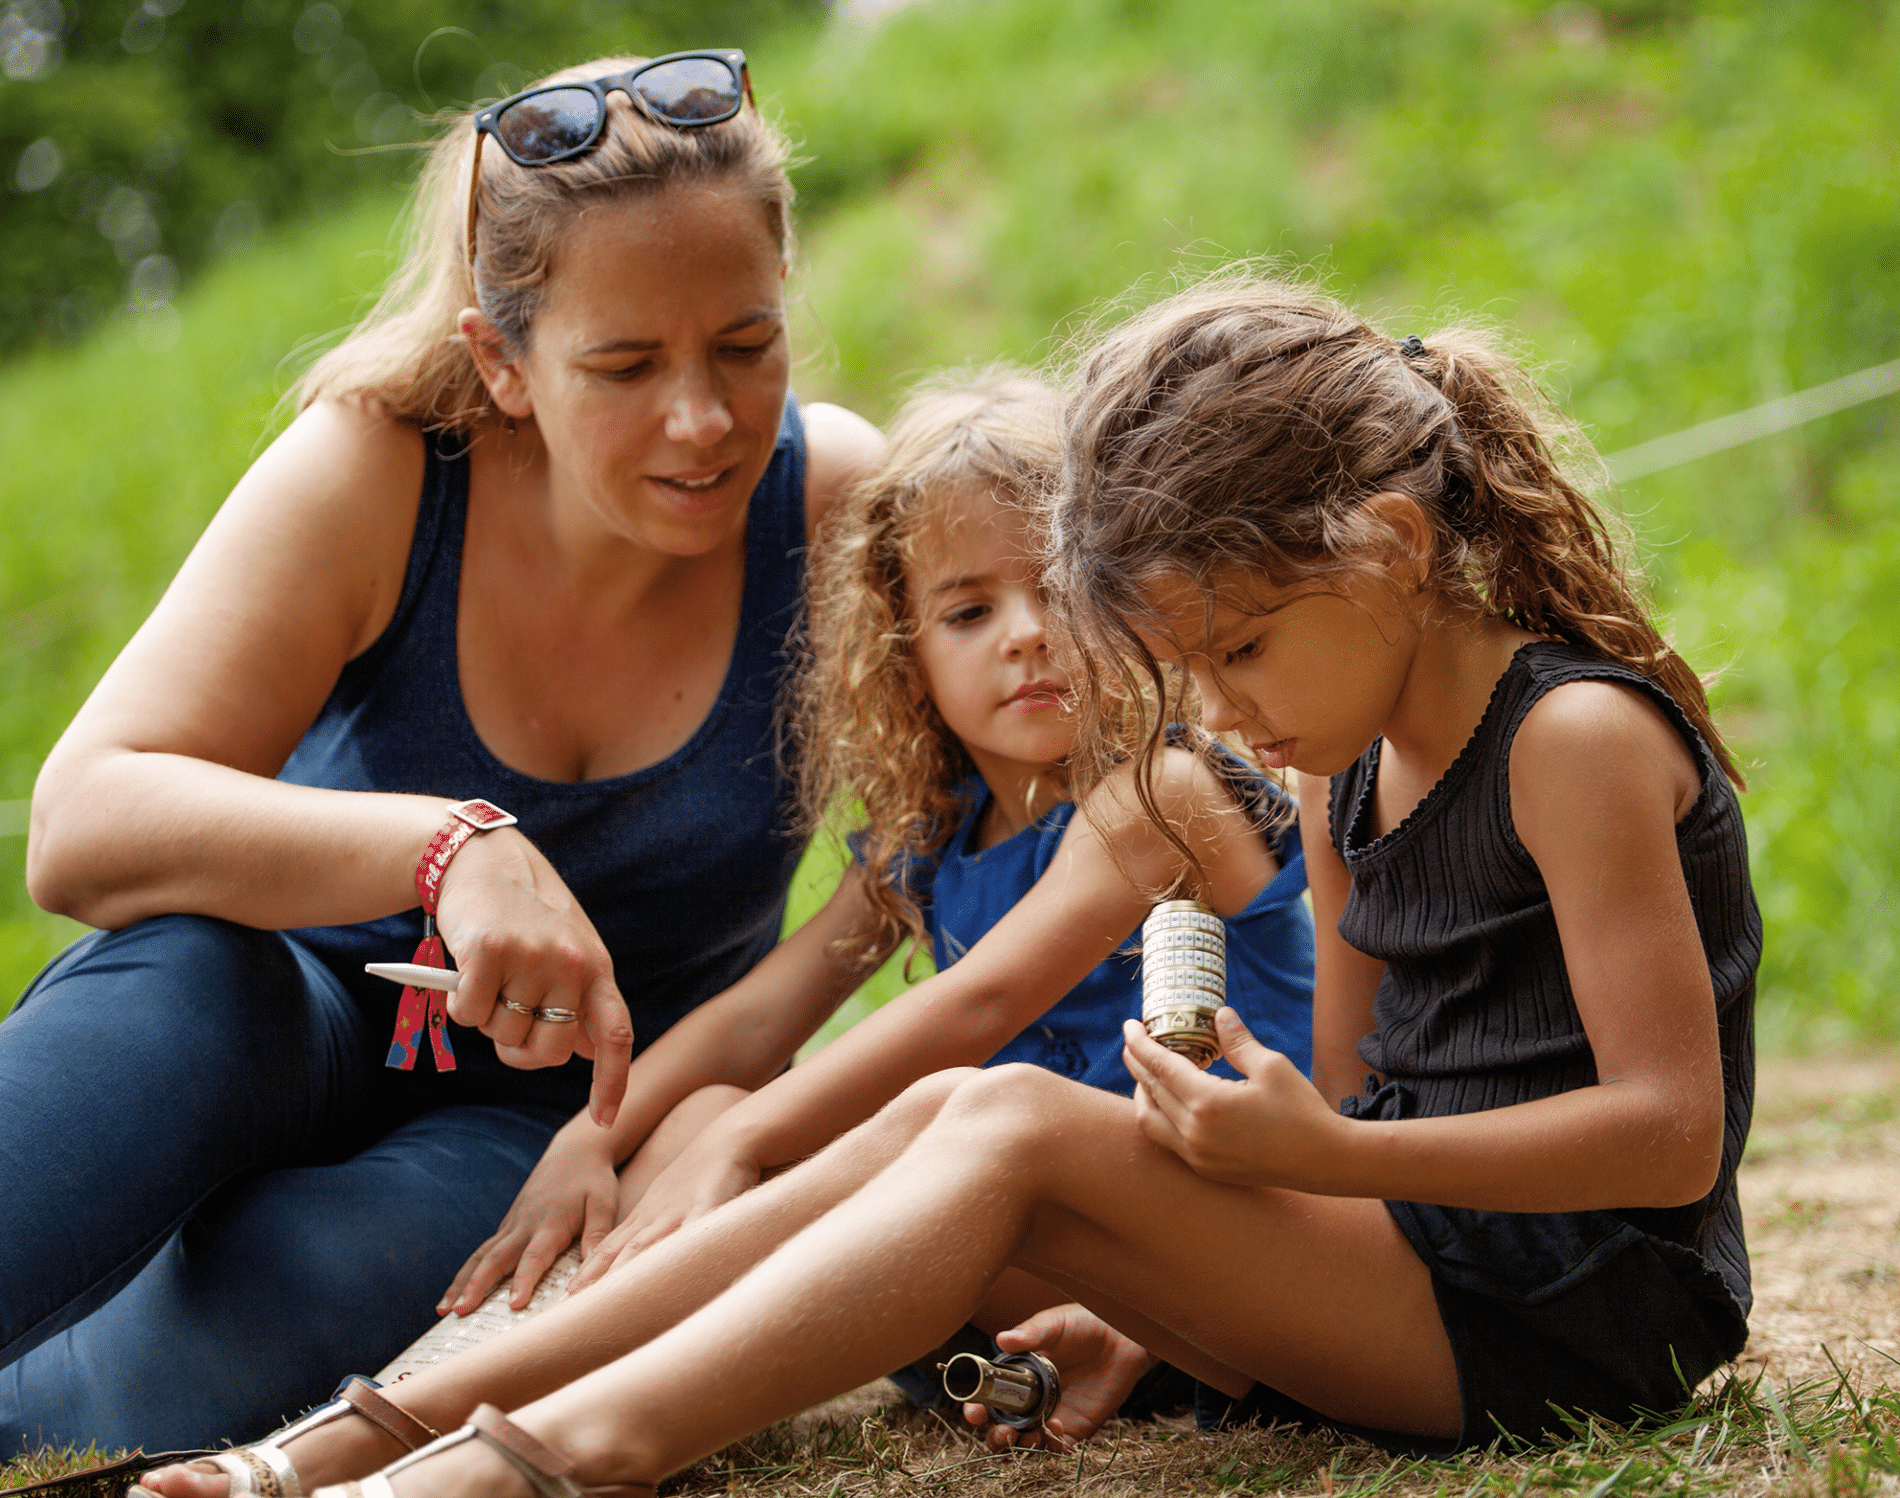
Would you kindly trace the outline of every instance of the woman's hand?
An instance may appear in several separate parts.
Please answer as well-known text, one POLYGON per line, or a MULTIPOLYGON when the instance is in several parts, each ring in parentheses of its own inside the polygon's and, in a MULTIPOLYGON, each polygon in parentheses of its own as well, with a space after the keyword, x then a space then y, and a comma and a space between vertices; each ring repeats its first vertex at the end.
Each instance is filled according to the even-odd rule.
POLYGON ((1062 1381, 1058 1406, 1047 1425, 1039 1431, 1020 1431, 991 1420, 985 1406, 967 1403, 962 1410, 969 1424, 989 1427, 985 1433, 990 1448, 1000 1450, 1017 1444, 1065 1450, 1089 1436, 1115 1413, 1143 1374, 1157 1361, 1153 1355, 1079 1304, 1069 1303, 1044 1309, 1019 1325, 995 1335, 1000 1350, 1007 1352, 1038 1351, 1056 1365, 1062 1381))
POLYGON ((524 1310, 545 1271, 578 1237, 584 1259, 595 1253, 614 1225, 618 1186, 610 1136, 581 1117, 559 1131, 523 1185, 500 1226, 468 1259, 437 1305, 437 1314, 467 1315, 477 1309, 503 1277, 512 1274, 510 1309, 524 1310))
POLYGON ((461 849, 443 877, 438 922, 445 945, 454 956, 462 978, 447 1007, 451 1018, 490 1037, 505 1064, 528 1069, 558 1065, 576 1053, 595 1061, 588 1112, 602 1129, 611 1124, 625 1092, 633 1038, 631 1020, 614 980, 612 961, 591 922, 548 861, 515 827, 479 834, 461 849), (575 1010, 579 1022, 551 1022, 520 1011, 546 1007, 575 1010))
POLYGON ((1286 1057, 1261 1045, 1248 1031, 1235 1010, 1225 1006, 1216 1013, 1217 1034, 1225 1057, 1245 1079, 1238 1082, 1208 1075, 1151 1039, 1136 1020, 1124 1023, 1125 1062, 1138 1084, 1135 1094, 1137 1121, 1145 1136, 1179 1156, 1199 1176, 1226 1184, 1287 1186, 1324 1192, 1333 1173, 1329 1166, 1344 1146, 1351 1123, 1329 1110, 1316 1090, 1286 1057))
POLYGON ((713 1210, 759 1183, 762 1172, 758 1162, 720 1136, 722 1132, 715 1123, 692 1142, 634 1203, 622 1203, 624 1218, 605 1238, 568 1285, 570 1296, 697 1218, 713 1210))

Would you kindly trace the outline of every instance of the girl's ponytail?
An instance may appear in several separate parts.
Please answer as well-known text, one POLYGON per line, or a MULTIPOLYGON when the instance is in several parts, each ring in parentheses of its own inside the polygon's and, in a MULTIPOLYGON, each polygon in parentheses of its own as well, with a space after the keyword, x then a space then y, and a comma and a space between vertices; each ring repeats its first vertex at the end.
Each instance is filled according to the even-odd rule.
POLYGON ((1713 721, 1704 684, 1654 624, 1623 559, 1631 543, 1627 528, 1596 507, 1566 473, 1558 452, 1566 444, 1601 473, 1601 467, 1574 427, 1523 370, 1479 335, 1456 328, 1399 346, 1402 359, 1443 393, 1457 420, 1448 438, 1443 520, 1465 543, 1464 579, 1474 602, 1530 631, 1589 646, 1655 680, 1683 710, 1738 788, 1746 783, 1713 721))
MULTIPOLYGON (((1595 506, 1564 465, 1603 475, 1586 442, 1522 368, 1485 335, 1465 328, 1396 341, 1315 289, 1261 278, 1244 267, 1215 276, 1128 320, 1084 355, 1068 412, 1065 480, 1049 507, 1051 587, 1067 628, 1084 643, 1089 687, 1117 677, 1161 685, 1164 675, 1141 639, 1149 588, 1186 578, 1211 595, 1231 586, 1237 559, 1276 585, 1328 584, 1391 564, 1399 539, 1363 505, 1373 493, 1398 491, 1419 500, 1433 524, 1432 592, 1452 609, 1507 618, 1531 632, 1588 647, 1651 678, 1678 703, 1738 787, 1743 777, 1713 724, 1703 684, 1657 629, 1626 563, 1627 530, 1595 506)), ((1101 737, 1085 717, 1084 744, 1095 749, 1101 737)), ((1161 727, 1153 721, 1146 739, 1152 755, 1161 727)))

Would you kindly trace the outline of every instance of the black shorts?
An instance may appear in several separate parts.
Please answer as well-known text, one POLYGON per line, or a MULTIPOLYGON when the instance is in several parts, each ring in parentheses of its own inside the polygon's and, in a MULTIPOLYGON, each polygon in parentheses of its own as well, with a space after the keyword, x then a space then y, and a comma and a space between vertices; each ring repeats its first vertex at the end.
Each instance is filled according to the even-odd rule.
MULTIPOLYGON (((1454 1355, 1463 1415, 1459 1434, 1450 1442, 1352 1425, 1326 1417, 1262 1384, 1235 1402, 1203 1386, 1196 1410, 1204 1428, 1258 1419, 1354 1433, 1394 1452, 1431 1456, 1489 1444, 1502 1435, 1533 1441, 1548 1433, 1567 1433, 1561 1410, 1626 1423, 1678 1409, 1705 1376, 1740 1353, 1747 1336, 1746 1317, 1724 1279, 1695 1252, 1676 1243, 1639 1233, 1630 1241, 1612 1245, 1583 1272, 1548 1294, 1485 1293, 1421 1252, 1431 1270, 1438 1307, 1454 1355)), ((1393 1214, 1417 1248, 1418 1207, 1393 1202, 1393 1214)))

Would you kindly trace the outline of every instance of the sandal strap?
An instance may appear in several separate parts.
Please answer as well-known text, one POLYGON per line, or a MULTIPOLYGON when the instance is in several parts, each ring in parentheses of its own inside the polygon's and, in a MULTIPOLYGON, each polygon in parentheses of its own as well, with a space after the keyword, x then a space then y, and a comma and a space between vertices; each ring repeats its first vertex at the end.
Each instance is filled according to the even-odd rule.
POLYGON ((438 1437, 440 1433, 420 1422, 380 1393, 367 1381, 359 1377, 344 1384, 338 1391, 338 1401, 347 1403, 354 1411, 372 1422, 408 1451, 414 1451, 438 1437))
POLYGON ((245 1494, 259 1495, 263 1498, 302 1498, 302 1490, 295 1469, 286 1453, 273 1441, 266 1441, 253 1446, 220 1452, 210 1458, 211 1462, 231 1476, 230 1498, 245 1494))
POLYGON ((485 1404, 477 1408, 467 1424, 396 1460, 373 1476, 354 1482, 320 1488, 312 1498, 398 1498, 388 1479, 452 1447, 478 1439, 502 1456, 532 1487, 541 1498, 653 1498, 654 1488, 648 1484, 617 1484, 585 1489, 571 1479, 572 1465, 493 1407, 485 1404))
POLYGON ((468 1429, 504 1456, 527 1480, 543 1498, 582 1498, 582 1489, 571 1480, 572 1463, 562 1458, 509 1419, 496 1407, 483 1403, 470 1416, 468 1429))
POLYGON ((641 1483, 611 1484, 583 1487, 572 1479, 573 1465, 490 1405, 480 1405, 469 1419, 474 1433, 508 1458, 544 1498, 654 1498, 655 1486, 641 1483))

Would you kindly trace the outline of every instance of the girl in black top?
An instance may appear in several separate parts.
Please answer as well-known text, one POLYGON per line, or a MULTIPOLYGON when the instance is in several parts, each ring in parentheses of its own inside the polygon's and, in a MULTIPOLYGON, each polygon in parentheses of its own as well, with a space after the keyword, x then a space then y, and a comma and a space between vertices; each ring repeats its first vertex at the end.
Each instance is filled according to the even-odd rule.
MULTIPOLYGON (((1316 914, 1315 1084, 1222 1012, 1221 1041, 1243 1080, 1210 1078, 1129 1026, 1126 1056, 1139 1084, 1132 1102, 1024 1066, 928 1077, 827 1150, 680 1230, 563 1307, 391 1389, 392 1402, 439 1429, 492 1401, 545 1446, 524 1446, 490 1410, 449 1448, 390 1475, 395 1496, 529 1491, 497 1446, 570 1461, 576 1482, 647 1484, 734 1437, 920 1355, 957 1327, 1011 1265, 1075 1296, 1000 1339, 1046 1351, 1066 1370, 1056 1438, 1085 1435, 1158 1355, 1253 1411, 1352 1427, 1397 1448, 1440 1450, 1549 1429, 1557 1407, 1618 1419, 1669 1405, 1742 1346, 1749 1289, 1733 1181, 1750 1111, 1751 1007, 1759 938, 1729 760, 1696 677, 1655 630, 1599 514, 1553 456, 1565 429, 1509 362, 1466 332, 1395 341, 1321 295, 1237 273, 1170 299, 1107 336, 1084 363, 1067 423, 1068 470, 1048 516, 1049 574, 1084 676, 1124 670, 1151 689, 1148 801, 1161 840, 1174 791, 1156 754, 1171 718, 1193 713, 1300 775, 1316 914)), ((368 1451, 322 1450, 312 1435, 307 1466, 327 1478, 367 1470, 368 1451)))

